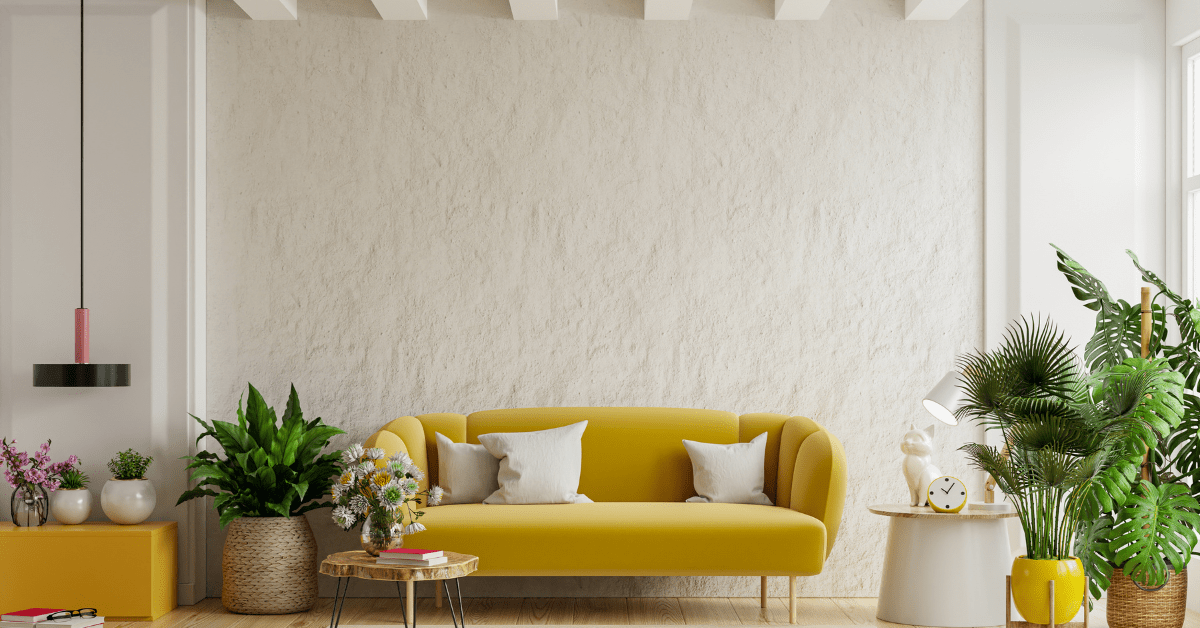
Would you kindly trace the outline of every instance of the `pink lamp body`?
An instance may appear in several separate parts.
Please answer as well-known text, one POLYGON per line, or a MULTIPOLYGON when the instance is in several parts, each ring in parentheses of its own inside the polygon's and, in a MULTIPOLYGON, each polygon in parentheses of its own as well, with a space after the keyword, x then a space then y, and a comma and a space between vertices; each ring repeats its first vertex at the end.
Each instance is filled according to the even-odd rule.
POLYGON ((77 308, 75 311, 75 363, 80 364, 89 363, 90 357, 89 320, 89 310, 85 308, 77 308))

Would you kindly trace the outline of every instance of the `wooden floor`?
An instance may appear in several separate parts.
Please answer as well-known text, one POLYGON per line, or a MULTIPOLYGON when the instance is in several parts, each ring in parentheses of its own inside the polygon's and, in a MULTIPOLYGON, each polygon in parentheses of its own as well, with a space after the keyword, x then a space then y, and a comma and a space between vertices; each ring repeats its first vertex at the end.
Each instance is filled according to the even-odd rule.
MULTIPOLYGON (((761 609, 758 598, 465 598, 467 624, 487 625, 728 625, 788 623, 787 599, 769 598, 768 609, 761 609)), ((329 625, 332 599, 323 598, 308 613, 276 616, 252 616, 227 613, 215 597, 193 606, 182 606, 154 622, 108 622, 105 628, 319 628, 329 625)), ((876 598, 799 598, 798 603, 798 624, 803 625, 863 625, 885 627, 899 626, 875 618, 876 598)), ((398 599, 374 598, 349 598, 341 618, 341 626, 401 624, 401 605, 398 599)), ((435 609, 433 599, 417 600, 417 620, 419 625, 452 623, 447 608, 435 609)), ((1094 628, 1107 628, 1102 605, 1092 615, 1094 628)), ((1200 613, 1189 611, 1185 628, 1200 628, 1200 613)))

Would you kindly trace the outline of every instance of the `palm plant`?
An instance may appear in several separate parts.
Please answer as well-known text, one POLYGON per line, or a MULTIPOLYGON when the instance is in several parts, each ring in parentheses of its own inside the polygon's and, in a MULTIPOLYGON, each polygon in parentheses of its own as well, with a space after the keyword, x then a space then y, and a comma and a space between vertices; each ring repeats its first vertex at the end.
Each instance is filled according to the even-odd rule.
MULTIPOLYGON (((1145 344, 1147 362, 1168 364, 1175 374, 1169 391, 1152 392, 1145 405, 1159 408, 1163 417, 1172 417, 1169 430, 1156 429, 1162 438, 1144 444, 1145 478, 1135 484, 1130 495, 1108 507, 1079 534, 1077 547, 1093 577, 1093 591, 1108 585, 1113 568, 1121 566, 1126 574, 1142 586, 1162 586, 1169 576, 1167 562, 1177 571, 1186 566, 1197 543, 1196 528, 1200 527, 1200 505, 1194 497, 1200 496, 1200 451, 1196 436, 1200 429, 1200 402, 1194 393, 1200 373, 1200 315, 1189 301, 1172 292, 1157 275, 1143 268, 1134 253, 1127 251, 1145 281, 1160 289, 1154 300, 1164 297, 1171 302, 1182 340, 1179 345, 1170 345, 1166 308, 1154 302, 1151 308, 1151 332, 1145 344)), ((1076 297, 1097 314, 1095 331, 1085 348, 1084 359, 1093 371, 1116 371, 1142 355, 1141 306, 1112 298, 1104 284, 1057 246, 1058 269, 1064 273, 1076 297)))
POLYGON ((1105 534, 1087 535, 1090 523, 1132 501, 1145 446, 1153 448, 1180 423, 1182 380, 1165 359, 1151 360, 1131 358, 1091 373, 1079 360, 1063 334, 1047 321, 1024 319, 1009 326, 1001 345, 992 352, 969 354, 960 360, 961 384, 968 400, 958 412, 959 419, 971 419, 1003 435, 1005 449, 970 443, 962 448, 973 465, 991 475, 1016 507, 1025 539, 1028 558, 1036 560, 1063 560, 1075 554, 1080 559, 1090 579, 1107 586, 1113 568, 1094 559, 1105 534), (1081 547, 1079 539, 1091 539, 1081 547))

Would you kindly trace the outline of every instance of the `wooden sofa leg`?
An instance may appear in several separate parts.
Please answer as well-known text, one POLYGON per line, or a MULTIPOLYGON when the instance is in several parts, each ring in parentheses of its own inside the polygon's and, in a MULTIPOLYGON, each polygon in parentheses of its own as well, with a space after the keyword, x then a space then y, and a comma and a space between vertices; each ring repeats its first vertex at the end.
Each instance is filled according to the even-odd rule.
POLYGON ((796 624, 797 622, 796 588, 796 576, 789 576, 789 616, 791 624, 796 624))
POLYGON ((439 580, 435 580, 435 608, 442 608, 443 585, 443 581, 439 580))
POLYGON ((760 590, 761 604, 761 608, 765 609, 767 608, 768 586, 768 576, 762 576, 761 579, 760 590))

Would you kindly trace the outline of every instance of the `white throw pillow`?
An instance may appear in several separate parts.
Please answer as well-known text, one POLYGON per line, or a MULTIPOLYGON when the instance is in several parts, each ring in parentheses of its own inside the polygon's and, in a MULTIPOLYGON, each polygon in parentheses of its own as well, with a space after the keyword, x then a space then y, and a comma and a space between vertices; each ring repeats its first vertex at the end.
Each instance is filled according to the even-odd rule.
POLYGON ((490 453, 484 446, 464 443, 455 443, 441 433, 436 433, 436 441, 438 453, 438 481, 444 492, 443 504, 480 503, 499 488, 497 479, 500 461, 490 453))
POLYGON ((590 499, 578 493, 582 454, 581 439, 587 425, 587 420, 569 426, 533 432, 501 433, 484 434, 479 436, 480 443, 495 457, 499 459, 498 489, 482 502, 486 504, 535 504, 592 503, 590 499))
POLYGON ((763 433, 748 442, 726 445, 712 444, 683 440, 693 466, 694 484, 697 496, 685 500, 689 502, 710 503, 728 503, 774 505, 763 491, 767 434, 763 433))

